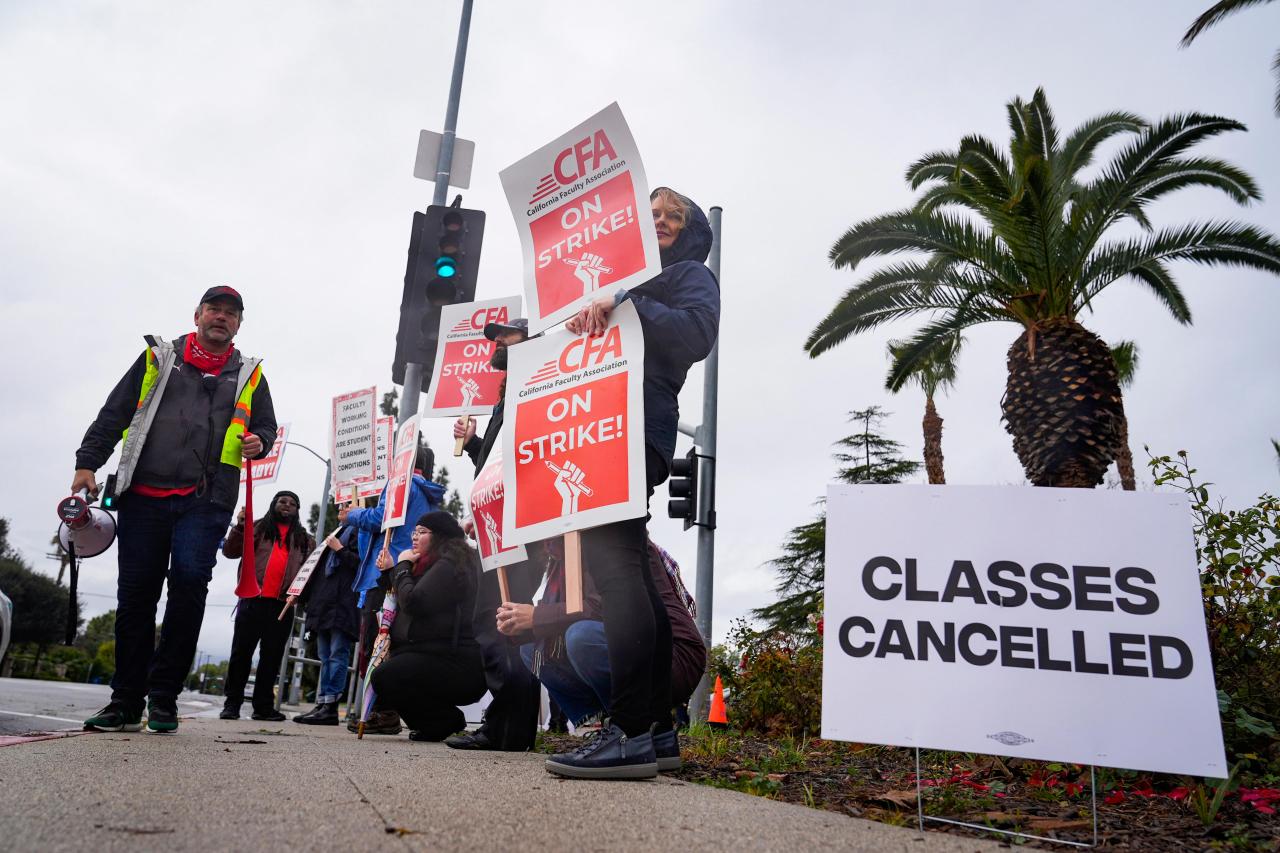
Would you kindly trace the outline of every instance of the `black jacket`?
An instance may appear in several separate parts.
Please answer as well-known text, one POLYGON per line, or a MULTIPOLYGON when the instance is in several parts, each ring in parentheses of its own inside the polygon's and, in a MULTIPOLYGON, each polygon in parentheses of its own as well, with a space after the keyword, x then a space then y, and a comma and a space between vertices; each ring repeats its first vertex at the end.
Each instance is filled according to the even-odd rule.
MULTIPOLYGON (((236 386, 242 359, 235 350, 217 377, 206 380, 199 370, 181 359, 186 340, 184 335, 173 342, 178 355, 133 476, 133 483, 161 488, 196 487, 198 496, 208 495, 215 505, 233 509, 238 499, 240 468, 220 462, 225 432, 231 422, 236 403, 236 386)), ((110 393, 95 421, 91 424, 76 455, 76 467, 97 471, 110 457, 138 407, 147 358, 144 351, 110 393)), ((269 389, 264 375, 254 394, 248 430, 262 439, 263 449, 258 458, 266 456, 276 438, 277 427, 269 389)))
POLYGON ((393 654, 411 650, 427 650, 477 646, 472 630, 471 617, 474 610, 480 568, 478 556, 468 547, 469 558, 466 565, 459 566, 449 557, 441 556, 418 577, 412 575, 413 563, 406 560, 395 566, 392 583, 396 593, 397 611, 391 630, 391 650, 393 654))
POLYGON ((646 439, 669 464, 675 451, 679 415, 678 396, 691 366, 709 356, 718 334, 720 307, 719 284, 704 263, 710 251, 712 236, 709 223, 700 208, 692 204, 689 218, 672 246, 661 254, 663 270, 657 276, 622 294, 621 299, 631 301, 636 307, 644 332, 645 346, 643 395, 645 415, 646 439))
POLYGON ((349 526, 338 537, 345 547, 340 551, 328 551, 321 559, 300 597, 300 602, 305 608, 307 629, 312 630, 337 630, 356 640, 359 634, 359 611, 357 605, 357 594, 353 589, 360 560, 355 529, 349 526), (331 566, 332 574, 325 574, 331 566))

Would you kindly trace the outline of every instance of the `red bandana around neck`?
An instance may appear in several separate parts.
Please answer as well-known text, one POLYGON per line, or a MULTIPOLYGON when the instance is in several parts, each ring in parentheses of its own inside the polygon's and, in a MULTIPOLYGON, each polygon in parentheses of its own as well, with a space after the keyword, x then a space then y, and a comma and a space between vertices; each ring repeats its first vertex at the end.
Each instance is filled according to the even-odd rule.
POLYGON ((187 336, 184 352, 184 360, 206 374, 219 374, 234 351, 234 345, 229 345, 225 353, 217 354, 210 353, 199 346, 196 341, 197 333, 192 333, 187 336))

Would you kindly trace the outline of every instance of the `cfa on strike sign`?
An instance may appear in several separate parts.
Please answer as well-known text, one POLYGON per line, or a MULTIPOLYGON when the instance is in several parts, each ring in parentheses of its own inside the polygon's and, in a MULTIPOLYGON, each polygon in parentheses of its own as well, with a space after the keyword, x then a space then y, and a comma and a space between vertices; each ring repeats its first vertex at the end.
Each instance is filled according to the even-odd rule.
POLYGON ((385 531, 405 524, 415 462, 417 453, 420 422, 420 414, 416 413, 397 428, 389 475, 381 529, 385 531))
POLYGON ((527 550, 523 545, 510 545, 503 542, 503 508, 505 495, 501 446, 499 445, 486 461, 484 466, 473 482, 469 500, 469 507, 474 524, 483 570, 489 571, 528 559, 527 550))
POLYGON ((496 345, 484 337, 484 328, 489 323, 506 324, 520 315, 520 296, 492 300, 443 306, 440 317, 440 334, 427 403, 427 416, 488 415, 499 398, 498 392, 503 374, 489 364, 496 345))
POLYGON ((501 172, 500 177, 521 238, 526 302, 531 333, 539 332, 567 318, 595 297, 644 282, 662 271, 644 169, 634 140, 618 105, 613 104, 501 172))
POLYGON ((506 544, 520 544, 647 514, 644 450, 643 375, 644 341, 639 318, 631 302, 622 302, 612 313, 610 326, 601 337, 576 336, 563 331, 530 340, 510 349, 502 435, 504 488, 503 533, 506 544))
POLYGON ((843 485, 828 488, 822 719, 822 738, 933 748, 1222 778, 1228 775, 1188 509, 1184 496, 1075 489, 963 486, 843 485))

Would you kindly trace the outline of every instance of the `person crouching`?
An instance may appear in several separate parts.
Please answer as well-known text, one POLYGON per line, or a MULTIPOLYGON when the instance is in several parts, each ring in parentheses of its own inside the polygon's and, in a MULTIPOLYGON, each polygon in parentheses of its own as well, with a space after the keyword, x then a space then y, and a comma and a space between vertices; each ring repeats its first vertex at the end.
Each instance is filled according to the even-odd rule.
POLYGON ((425 513, 414 527, 414 547, 401 553, 392 570, 391 587, 396 593, 397 611, 391 630, 390 657, 375 669, 371 682, 379 701, 395 708, 410 729, 410 740, 440 741, 465 726, 465 718, 459 707, 477 702, 485 691, 482 655, 471 625, 480 571, 480 557, 467 543, 461 525, 444 510, 425 513))

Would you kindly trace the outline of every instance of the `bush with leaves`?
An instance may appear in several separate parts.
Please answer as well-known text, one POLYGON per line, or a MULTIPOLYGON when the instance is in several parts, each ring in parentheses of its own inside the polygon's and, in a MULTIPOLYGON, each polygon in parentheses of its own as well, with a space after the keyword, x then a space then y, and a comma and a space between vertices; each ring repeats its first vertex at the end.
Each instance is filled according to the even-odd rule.
POLYGON ((1280 499, 1267 494, 1242 510, 1228 509, 1208 491, 1211 484, 1199 482, 1185 450, 1173 455, 1150 458, 1155 485, 1170 485, 1185 491, 1190 496, 1196 555, 1229 761, 1256 761, 1266 764, 1280 761, 1280 593, 1280 499))
POLYGON ((713 651, 710 668, 713 675, 720 675, 729 694, 727 701, 730 724, 741 730, 776 736, 816 736, 821 728, 822 650, 819 618, 814 617, 799 631, 753 630, 745 620, 736 620, 727 646, 718 646, 713 651))

